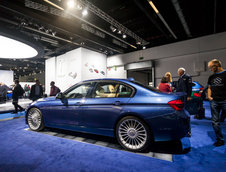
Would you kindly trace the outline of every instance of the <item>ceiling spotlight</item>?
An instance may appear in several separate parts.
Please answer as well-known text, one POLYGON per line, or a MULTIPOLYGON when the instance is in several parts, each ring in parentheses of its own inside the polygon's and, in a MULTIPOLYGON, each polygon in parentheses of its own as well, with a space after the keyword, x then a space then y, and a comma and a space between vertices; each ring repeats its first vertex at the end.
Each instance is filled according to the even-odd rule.
POLYGON ((125 39, 127 37, 126 34, 124 34, 121 36, 125 39))
POLYGON ((85 16, 89 13, 88 12, 85 8, 82 12, 82 15, 85 16))
POLYGON ((55 30, 53 33, 52 31, 52 35, 55 36, 56 34, 55 30))
POLYGON ((69 8, 74 8, 75 4, 75 1, 73 0, 68 0, 67 5, 69 8))
POLYGON ((137 41, 136 44, 139 45, 142 43, 139 41, 137 41))
POLYGON ((28 24, 24 21, 22 21, 21 24, 21 26, 27 26, 28 24))
POLYGON ((44 27, 42 26, 38 28, 40 29, 38 30, 44 30, 44 27))
POLYGON ((144 49, 146 49, 146 46, 141 47, 144 49))
POLYGON ((121 34, 122 34, 122 31, 120 30, 116 33, 121 34))
POLYGON ((117 29, 115 27, 111 26, 110 25, 110 29, 113 31, 111 32, 115 32, 117 29))
POLYGON ((77 8, 78 10, 82 10, 82 6, 79 4, 77 4, 77 8))

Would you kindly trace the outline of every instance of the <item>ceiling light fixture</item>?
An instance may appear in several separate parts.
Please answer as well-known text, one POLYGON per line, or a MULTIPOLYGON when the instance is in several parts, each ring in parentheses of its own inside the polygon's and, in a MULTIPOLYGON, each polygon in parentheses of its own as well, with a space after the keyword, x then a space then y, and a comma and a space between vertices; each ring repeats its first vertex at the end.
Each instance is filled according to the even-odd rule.
POLYGON ((151 0, 148 1, 151 6, 156 13, 157 15, 159 12, 151 0))
POLYGON ((43 0, 46 2, 50 4, 59 9, 63 11, 64 9, 61 7, 52 2, 51 2, 48 0, 43 0))
POLYGON ((111 26, 110 25, 110 29, 113 31, 111 32, 115 32, 117 29, 115 27, 111 26))
POLYGON ((126 34, 124 34, 121 36, 125 39, 127 37, 126 34))
POLYGON ((37 56, 38 54, 37 50, 36 50, 32 47, 28 45, 13 39, 5 37, 0 35, 0 45, 1 49, 0 54, 0 58, 11 58, 16 59, 25 58, 29 58, 37 56))
POLYGON ((82 12, 82 15, 85 16, 89 13, 88 12, 85 8, 82 12))
POLYGON ((147 0, 155 12, 158 16, 165 26, 169 31, 176 40, 177 38, 177 37, 171 29, 163 17, 155 6, 153 2, 151 0, 147 0))
POLYGON ((78 10, 82 10, 82 6, 79 4, 77 4, 77 8, 78 10))
POLYGON ((74 8, 75 6, 75 1, 73 0, 68 0, 67 5, 69 8, 74 8))
POLYGON ((53 33, 52 31, 52 35, 55 36, 56 34, 55 30, 53 33))

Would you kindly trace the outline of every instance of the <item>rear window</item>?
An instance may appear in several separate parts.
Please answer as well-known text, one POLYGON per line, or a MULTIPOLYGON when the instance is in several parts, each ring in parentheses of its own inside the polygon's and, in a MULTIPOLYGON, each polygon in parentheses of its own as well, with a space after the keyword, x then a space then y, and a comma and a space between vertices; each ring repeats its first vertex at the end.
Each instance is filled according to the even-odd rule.
POLYGON ((154 92, 161 93, 162 93, 162 92, 154 87, 150 86, 147 86, 139 82, 135 81, 130 81, 136 84, 149 90, 154 92))

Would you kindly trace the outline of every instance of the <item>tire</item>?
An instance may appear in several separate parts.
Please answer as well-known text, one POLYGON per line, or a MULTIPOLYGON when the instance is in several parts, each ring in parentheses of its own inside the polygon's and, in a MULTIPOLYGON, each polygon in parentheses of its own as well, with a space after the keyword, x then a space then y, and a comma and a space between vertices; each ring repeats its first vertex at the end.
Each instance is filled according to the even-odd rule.
POLYGON ((149 128, 143 121, 136 117, 132 116, 128 116, 123 118, 117 123, 116 130, 116 136, 118 141, 122 147, 130 151, 136 152, 140 152, 144 151, 148 148, 149 148, 151 141, 151 133, 149 128))
POLYGON ((31 130, 36 131, 40 131, 44 129, 44 125, 43 118, 42 114, 40 110, 36 108, 31 108, 28 112, 27 119, 28 125, 31 130))

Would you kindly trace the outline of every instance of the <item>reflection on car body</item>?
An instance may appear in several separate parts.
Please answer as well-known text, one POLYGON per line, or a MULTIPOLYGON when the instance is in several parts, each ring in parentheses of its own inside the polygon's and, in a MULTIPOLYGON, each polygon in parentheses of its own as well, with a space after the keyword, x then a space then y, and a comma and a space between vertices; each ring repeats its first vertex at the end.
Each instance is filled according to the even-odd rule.
POLYGON ((40 99, 29 106, 26 111, 26 120, 31 130, 39 131, 46 127, 51 127, 84 132, 108 136, 116 137, 119 143, 126 149, 132 151, 142 151, 148 148, 153 141, 163 141, 176 140, 185 137, 190 131, 190 117, 183 109, 183 102, 179 99, 181 98, 179 93, 173 94, 175 93, 167 94, 161 93, 153 87, 146 87, 134 81, 123 79, 95 79, 81 82, 71 87, 63 93, 59 93, 58 96, 40 99))

